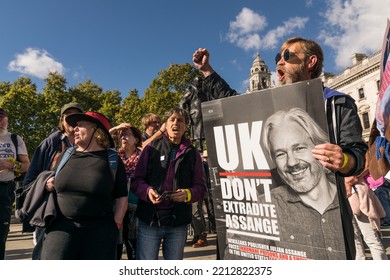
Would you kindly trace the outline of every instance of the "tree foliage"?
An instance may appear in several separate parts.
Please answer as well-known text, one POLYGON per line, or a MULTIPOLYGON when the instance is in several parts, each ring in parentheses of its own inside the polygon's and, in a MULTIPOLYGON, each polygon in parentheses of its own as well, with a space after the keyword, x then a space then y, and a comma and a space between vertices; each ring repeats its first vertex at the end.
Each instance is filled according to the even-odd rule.
POLYGON ((27 147, 33 147, 37 145, 42 135, 36 125, 39 111, 37 94, 35 84, 32 84, 30 78, 21 77, 14 81, 10 86, 9 91, 5 95, 1 97, 0 107, 4 108, 7 113, 9 120, 9 131, 10 131, 19 135, 25 140, 27 147))
POLYGON ((61 75, 57 73, 49 73, 48 77, 45 80, 46 84, 43 89, 43 93, 39 95, 39 107, 42 109, 38 111, 38 122, 42 124, 41 131, 43 135, 49 135, 57 127, 59 120, 60 110, 63 104, 68 103, 72 101, 67 92, 66 87, 66 79, 61 75))
POLYGON ((129 91, 129 95, 125 98, 124 99, 120 109, 117 115, 116 116, 117 124, 124 122, 130 123, 132 125, 138 128, 142 131, 141 119, 140 116, 142 117, 143 116, 145 112, 142 101, 140 98, 136 89, 132 89, 134 90, 129 91))
POLYGON ((159 72, 157 77, 153 79, 141 98, 136 89, 129 90, 127 97, 122 100, 121 93, 117 90, 109 90, 105 91, 98 85, 89 80, 67 88, 67 82, 65 77, 57 73, 49 73, 41 93, 37 91, 36 85, 32 83, 30 78, 23 77, 19 78, 12 83, 5 81, 0 83, 0 107, 5 109, 9 117, 9 131, 21 135, 25 141, 30 157, 31 157, 39 143, 51 133, 57 129, 60 117, 60 110, 63 105, 70 102, 77 102, 83 105, 85 111, 97 111, 104 114, 111 122, 113 126, 126 121, 142 130, 141 119, 144 114, 151 112, 163 116, 166 111, 172 107, 177 106, 183 94, 195 77, 202 74, 196 69, 188 63, 184 64, 172 64, 166 69, 159 72))
POLYGON ((163 116, 166 111, 171 108, 178 105, 181 98, 186 90, 197 76, 200 77, 201 75, 200 71, 191 66, 191 65, 187 63, 185 64, 171 64, 168 69, 163 70, 157 74, 160 75, 153 80, 150 86, 146 89, 143 100, 144 106, 146 112, 152 112, 157 114, 163 116))
POLYGON ((121 99, 121 94, 118 90, 115 90, 111 91, 106 91, 99 95, 101 107, 97 110, 106 116, 111 121, 114 126, 115 123, 116 115, 120 110, 122 97, 121 99))

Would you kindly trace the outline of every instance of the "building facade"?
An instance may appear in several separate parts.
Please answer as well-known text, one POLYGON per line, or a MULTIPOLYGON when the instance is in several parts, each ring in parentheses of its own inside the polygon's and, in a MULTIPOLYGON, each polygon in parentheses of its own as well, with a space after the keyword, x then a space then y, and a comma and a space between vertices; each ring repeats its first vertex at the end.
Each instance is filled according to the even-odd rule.
POLYGON ((252 92, 264 89, 271 87, 271 73, 264 61, 260 56, 258 53, 257 53, 255 58, 250 69, 249 84, 249 86, 246 92, 247 93, 252 93, 252 92))
POLYGON ((324 85, 341 92, 348 94, 354 98, 358 109, 358 113, 363 127, 363 138, 368 141, 371 126, 375 118, 375 110, 380 87, 380 66, 381 52, 379 51, 369 56, 362 54, 352 54, 352 65, 336 75, 329 73, 323 73, 322 78, 324 85))

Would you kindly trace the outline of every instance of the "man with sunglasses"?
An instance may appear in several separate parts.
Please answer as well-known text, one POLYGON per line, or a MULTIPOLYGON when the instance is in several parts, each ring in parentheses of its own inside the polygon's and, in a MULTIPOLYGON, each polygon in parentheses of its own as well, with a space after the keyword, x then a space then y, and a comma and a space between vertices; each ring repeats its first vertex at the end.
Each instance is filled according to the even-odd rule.
MULTIPOLYGON (((362 139, 362 129, 356 106, 353 99, 349 96, 326 87, 324 87, 324 96, 330 139, 330 143, 316 145, 312 151, 314 157, 326 168, 336 173, 336 182, 338 193, 347 259, 355 259, 355 249, 351 210, 347 200, 343 177, 357 175, 364 169, 367 146, 362 139)), ((275 58, 276 69, 280 84, 284 85, 311 79, 318 78, 322 72, 324 55, 321 48, 315 41, 297 37, 286 39, 275 58)), ((202 89, 206 97, 203 101, 236 95, 237 93, 214 71, 209 62, 209 52, 203 48, 199 48, 193 55, 193 61, 196 67, 202 72, 205 77, 202 89)))
MULTIPOLYGON (((74 145, 74 129, 65 120, 66 117, 75 113, 82 113, 83 109, 82 104, 72 102, 64 105, 60 110, 60 117, 57 130, 44 139, 42 141, 37 147, 34 153, 29 167, 26 174, 23 184, 25 188, 38 177, 41 172, 47 170, 53 170, 56 162, 59 156, 63 150, 74 145)), ((32 260, 40 260, 44 236, 46 229, 42 227, 35 227, 34 236, 34 241, 35 245, 32 254, 32 260)), ((24 227, 26 227, 26 231, 31 230, 28 226, 30 221, 26 221, 24 227)))

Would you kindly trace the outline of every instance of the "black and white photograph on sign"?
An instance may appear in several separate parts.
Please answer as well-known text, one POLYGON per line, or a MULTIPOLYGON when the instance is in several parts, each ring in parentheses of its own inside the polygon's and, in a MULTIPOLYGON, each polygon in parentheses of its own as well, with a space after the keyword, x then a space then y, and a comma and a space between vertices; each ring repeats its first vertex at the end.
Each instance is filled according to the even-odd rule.
POLYGON ((334 173, 329 170, 313 157, 312 150, 316 145, 329 142, 327 128, 322 84, 319 78, 286 86, 259 91, 255 93, 216 100, 202 103, 202 110, 210 167, 220 259, 266 259, 275 260, 322 259, 345 259, 345 249, 338 196, 334 173))

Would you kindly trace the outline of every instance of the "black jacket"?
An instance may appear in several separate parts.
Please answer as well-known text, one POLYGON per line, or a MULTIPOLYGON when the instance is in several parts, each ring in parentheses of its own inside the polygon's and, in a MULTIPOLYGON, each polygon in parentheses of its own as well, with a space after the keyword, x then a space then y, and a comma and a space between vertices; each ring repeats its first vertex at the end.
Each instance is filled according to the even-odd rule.
POLYGON ((238 94, 235 90, 230 88, 230 87, 223 78, 219 76, 216 72, 213 72, 212 74, 205 78, 203 83, 202 86, 202 91, 198 93, 199 97, 200 98, 202 102, 208 101, 216 99, 238 95, 238 94))
POLYGON ((22 222, 29 222, 31 226, 46 227, 55 219, 57 215, 57 211, 55 197, 55 192, 48 192, 45 188, 46 182, 49 178, 54 176, 54 171, 43 171, 38 175, 36 179, 26 186, 28 190, 25 200, 21 209, 17 210, 16 214, 22 222))
POLYGON ((346 249, 347 259, 355 259, 356 251, 354 241, 354 232, 352 224, 353 214, 350 205, 346 196, 346 191, 344 183, 344 177, 358 175, 364 170, 365 164, 365 156, 367 149, 367 145, 363 142, 362 133, 362 126, 357 112, 357 108, 353 99, 348 95, 343 94, 325 87, 324 92, 325 97, 328 97, 325 102, 329 135, 331 143, 339 145, 344 150, 342 151, 354 156, 356 164, 355 169, 351 170, 347 175, 336 171, 336 182, 338 189, 338 194, 343 230, 346 249))
MULTIPOLYGON (((167 209, 161 209, 147 201, 140 199, 139 198, 137 206, 136 214, 139 219, 147 223, 151 223, 155 222, 161 225, 178 226, 191 223, 192 217, 192 207, 191 203, 179 203, 173 202, 173 208, 167 209), (165 217, 164 221, 159 220, 158 217, 166 216, 165 217)), ((170 164, 169 157, 170 157, 171 145, 166 136, 152 142, 150 146, 147 164, 146 183, 154 188, 160 193, 162 193, 162 186, 166 178, 168 168, 170 164)), ((194 167, 196 159, 196 150, 192 145, 187 145, 184 152, 175 159, 174 174, 172 190, 174 191, 179 188, 186 186, 192 186, 193 184, 192 180, 194 172, 194 167)), ((132 189, 136 184, 136 177, 132 183, 132 189)), ((141 167, 140 163, 137 168, 141 167)))

